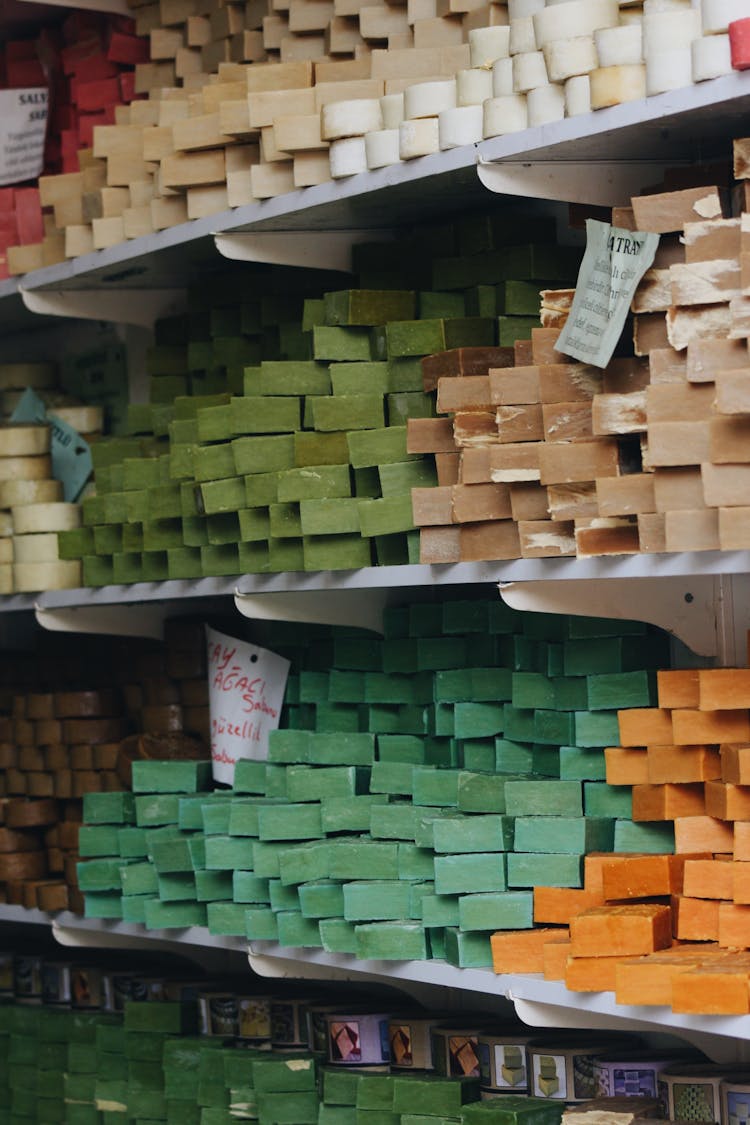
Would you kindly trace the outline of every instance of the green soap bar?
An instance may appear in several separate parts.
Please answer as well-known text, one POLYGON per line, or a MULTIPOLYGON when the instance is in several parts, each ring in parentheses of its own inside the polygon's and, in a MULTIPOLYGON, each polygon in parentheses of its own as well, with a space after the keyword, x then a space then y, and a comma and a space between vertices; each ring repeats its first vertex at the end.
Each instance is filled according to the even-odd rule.
POLYGON ((303 562, 305 571, 361 569, 370 565, 372 561, 370 542, 356 534, 343 534, 341 535, 331 535, 307 536, 303 539, 303 562))
POLYGON ((572 711, 585 710, 588 706, 587 676, 571 677, 561 677, 553 680, 554 688, 554 708, 558 710, 568 710, 572 711))
POLYGON ((428 459, 389 463, 379 466, 378 471, 383 497, 400 496, 413 487, 431 487, 437 485, 437 479, 434 467, 428 459))
POLYGON ((648 637, 630 636, 595 636, 584 639, 568 639, 563 644, 564 670, 566 676, 598 675, 657 667, 664 656, 664 643, 654 635, 648 637))
POLYGON ((388 369, 388 363, 380 361, 335 363, 329 366, 333 395, 348 395, 365 393, 385 395, 390 389, 388 369))
POLYGON ((507 738, 513 741, 533 741, 535 733, 535 711, 531 709, 517 709, 508 704, 504 704, 503 711, 504 733, 507 738))
POLYGON ((306 536, 341 535, 360 532, 359 501, 355 498, 307 499, 303 497, 300 504, 300 520, 302 534, 306 536))
POLYGON ((370 537, 388 535, 411 530, 414 526, 411 498, 411 492, 378 499, 359 499, 358 506, 361 531, 362 536, 370 537))
POLYGON ((235 512, 225 512, 211 515, 205 520, 208 544, 214 546, 220 546, 226 544, 237 544, 241 537, 239 514, 235 512))
POLYGON ((391 839, 409 841, 413 841, 416 827, 416 809, 412 804, 404 802, 376 806, 371 810, 370 833, 374 839, 391 839))
MULTIPOLYGON (((269 880, 258 876, 252 871, 233 870, 232 875, 232 891, 231 896, 235 902, 248 903, 265 903, 270 901, 269 880)), ((229 873, 219 873, 224 875, 229 873)))
POLYGON ((560 778, 568 780, 583 780, 604 781, 606 777, 606 762, 603 754, 597 749, 585 749, 569 746, 561 746, 559 750, 559 756, 560 778))
POLYGON ((475 773, 467 771, 460 771, 458 777, 458 809, 462 812, 493 813, 505 813, 505 778, 491 773, 475 773))
POLYGON ((480 702, 457 702, 453 708, 455 737, 462 739, 480 738, 502 733, 504 729, 506 708, 502 703, 480 702))
POLYGON ((531 773, 533 766, 533 754, 531 746, 506 739, 496 739, 494 748, 495 758, 495 768, 498 772, 506 774, 514 774, 531 773))
POLYGON ((424 764, 425 756, 425 749, 423 740, 415 736, 403 735, 379 735, 378 740, 378 762, 373 764, 373 773, 377 765, 390 764, 416 765, 424 764))
POLYGON ((265 477, 276 472, 294 467, 295 463, 295 453, 294 438, 291 433, 271 436, 259 436, 235 439, 230 443, 233 457, 233 469, 227 475, 261 475, 265 477))
POLYGON ((423 391, 423 379, 421 357, 400 357, 388 359, 388 368, 389 390, 391 393, 423 391))
POLYGON ((572 743, 575 738, 575 721, 573 712, 561 712, 554 710, 535 710, 534 715, 534 741, 542 744, 558 746, 564 743, 572 743))
POLYGON ((242 759, 235 766, 234 793, 241 793, 264 794, 266 786, 266 762, 247 759, 242 759))
POLYGON ((429 928, 452 926, 458 926, 459 916, 458 897, 446 895, 424 895, 422 899, 422 923, 424 927, 429 928))
POLYGON ((206 904, 186 901, 165 903, 160 901, 151 900, 146 902, 145 917, 145 924, 148 929, 171 928, 181 928, 193 926, 206 926, 206 904))
POLYGON ((314 947, 321 947, 319 927, 317 920, 305 918, 299 911, 281 911, 276 914, 278 925, 278 940, 280 944, 297 948, 314 947))
POLYGON ((228 835, 231 814, 232 800, 227 797, 221 798, 214 795, 213 799, 209 797, 201 803, 201 819, 204 832, 208 835, 217 835, 224 836, 228 835))
MULTIPOLYGON (((526 853, 516 852, 508 856, 508 887, 527 888, 541 885, 578 888, 582 886, 581 875, 581 859, 580 855, 553 853, 526 853)), ((513 928, 503 926, 499 928, 513 928)))
POLYGON ((321 804, 321 815, 323 831, 327 834, 342 832, 366 832, 370 829, 373 807, 386 805, 388 799, 387 795, 376 793, 346 797, 323 797, 321 804))
POLYGON ((202 830, 204 826, 203 815, 203 807, 214 802, 226 804, 226 797, 223 801, 220 793, 214 794, 200 793, 195 795, 181 796, 179 802, 179 813, 178 826, 183 831, 202 830))
POLYGON ((130 584, 134 582, 145 580, 145 572, 141 554, 137 552, 118 552, 112 555, 112 572, 114 584, 130 584))
POLYGON ((147 490, 148 513, 151 518, 168 518, 182 515, 181 496, 181 487, 179 483, 174 482, 165 485, 161 485, 147 490))
POLYGON ((76 865, 78 884, 81 891, 102 891, 121 890, 121 868, 127 865, 130 861, 117 858, 101 858, 81 862, 76 865))
POLYGON ((351 922, 400 919, 409 917, 409 884, 398 880, 386 881, 372 880, 348 883, 343 885, 344 919, 351 922))
POLYGON ((310 732, 302 730, 277 729, 269 732, 269 740, 268 761, 273 763, 292 764, 307 764, 310 759, 310 732))
POLYGON ((229 441, 216 444, 201 446, 195 446, 193 450, 193 467, 196 481, 200 482, 223 479, 233 476, 235 471, 232 450, 232 445, 229 441))
POLYGON ((501 1097, 488 1101, 482 1101, 465 1107, 461 1117, 462 1125, 559 1125, 566 1105, 563 1100, 551 1101, 545 1098, 506 1094, 501 1097))
POLYGON ((107 557, 91 555, 82 557, 82 586, 99 586, 112 585, 114 578, 112 559, 107 557))
MULTIPOLYGON (((230 404, 230 421, 232 433, 238 435, 290 434, 301 428, 301 400, 297 395, 287 396, 244 396, 232 398, 230 404)), ((237 469, 241 474, 252 470, 237 469)), ((271 466, 265 466, 264 471, 268 470, 271 466)))
POLYGON ((656 699, 656 684, 653 672, 642 670, 587 676, 587 689, 588 695, 587 706, 590 711, 621 709, 633 707, 645 707, 654 706, 656 699))
POLYGON ((329 867, 329 852, 324 842, 315 842, 306 844, 292 845, 284 848, 279 854, 278 864, 280 880, 285 885, 292 885, 328 877, 329 867))
POLYGON ((432 880, 434 876, 434 857, 431 850, 418 847, 414 844, 406 843, 398 843, 398 878, 410 881, 417 880, 432 880))
POLYGON ((398 879, 398 844, 353 837, 330 845, 329 867, 328 874, 330 878, 344 880, 365 880, 369 879, 390 880, 398 879))
POLYGON ((460 968, 491 968, 493 964, 489 933, 478 931, 462 931, 454 927, 446 927, 442 932, 444 936, 444 959, 450 964, 460 968))
POLYGON ((243 837, 234 837, 219 835, 208 835, 205 841, 206 870, 244 870, 252 868, 252 852, 253 844, 250 839, 243 837))
POLYGON ((357 1090, 365 1071, 339 1067, 326 1066, 321 1069, 323 1102, 328 1105, 356 1106, 357 1090))
POLYGON ((355 954, 357 952, 355 926, 339 918, 321 918, 319 924, 320 937, 323 949, 327 952, 355 954))
POLYGON ((583 812, 581 783, 575 781, 545 780, 524 780, 508 779, 505 788, 507 813, 512 816, 561 816, 580 817, 583 812))
POLYGON ((287 1093, 316 1090, 316 1064, 313 1056, 297 1052, 287 1055, 263 1058, 255 1056, 251 1064, 252 1084, 259 1094, 272 1092, 287 1093))
POLYGON ((516 818, 514 847, 517 852, 541 852, 581 854, 588 852, 609 852, 613 850, 614 820, 587 812, 585 818, 541 816, 521 817, 516 818))
POLYGON ((172 1035, 191 1034, 197 1029, 197 1008, 195 1003, 166 1001, 130 1001, 126 1000, 124 1004, 124 1017, 123 1021, 125 1032, 156 1033, 172 1035))
POLYGON ((145 863, 134 863, 126 865, 121 868, 121 883, 123 896, 142 895, 156 895, 158 890, 158 882, 157 873, 151 862, 145 863))
POLYGON ((143 579, 147 581, 160 581, 164 580, 168 577, 167 556, 165 551, 148 551, 141 554, 142 572, 143 579))
POLYGON ((388 394, 386 399, 388 425, 406 425, 409 418, 435 417, 435 408, 433 398, 421 391, 405 391, 388 394))
MULTIPOLYGON (((422 460, 422 454, 407 454, 407 430, 405 425, 381 428, 373 428, 365 430, 353 430, 347 434, 350 462, 355 469, 379 466, 390 463, 401 463, 408 460, 422 460)), ((358 487, 357 494, 362 495, 358 487)))
POLYGON ((193 862, 189 837, 184 836, 152 842, 149 847, 149 857, 158 874, 177 873, 193 873, 193 862))
POLYGON ((394 1080, 393 1108, 398 1113, 406 1114, 415 1113, 439 1116, 450 1115, 460 1115, 465 1104, 479 1099, 479 1078, 445 1078, 434 1075, 420 1075, 396 1076, 394 1080))
POLYGON ((437 819, 456 818, 456 812, 452 809, 427 808, 419 808, 416 819, 415 832, 415 844, 421 848, 434 848, 434 824, 437 819))
POLYGON ((103 555, 113 554, 116 552, 122 552, 122 527, 116 523, 111 525, 94 526, 93 530, 94 546, 94 553, 103 555))
POLYGON ((245 481, 243 477, 236 476, 223 480, 213 480, 202 483, 199 488, 202 507, 204 513, 211 514, 237 511, 245 507, 246 499, 245 481))
MULTIPOLYGON (((309 732, 310 762, 317 765, 348 765, 371 766, 374 760, 375 738, 373 734, 361 732, 343 732, 331 733, 309 732)), ((372 647, 373 642, 369 639, 366 644, 372 647)))
POLYGON ((150 901, 158 901, 156 893, 149 895, 137 895, 127 896, 122 898, 122 919, 126 922, 145 924, 146 916, 146 903, 150 901))
POLYGON ((132 785, 134 793, 174 793, 187 794, 208 790, 212 784, 211 762, 207 761, 134 761, 132 767, 132 785))
POLYGON ((425 766, 414 766, 413 771, 413 800, 415 805, 443 807, 449 806, 456 807, 458 802, 458 780, 460 770, 443 770, 425 766))
POLYGON ((298 538, 301 534, 301 521, 298 503, 289 502, 272 504, 269 507, 269 535, 271 539, 288 538, 298 538))
POLYGON ((274 361, 262 360, 258 378, 246 379, 245 395, 254 395, 322 395, 331 394, 331 382, 327 365, 312 361, 274 361))
POLYGON ((158 520, 143 520, 143 541, 144 551, 150 552, 154 551, 159 552, 183 546, 182 520, 178 518, 158 520))
POLYGON ((378 761, 373 763, 370 782, 370 792, 375 793, 380 793, 396 795, 412 795, 414 783, 414 766, 411 762, 391 761, 378 761))
POLYGON ((435 851, 439 853, 462 853, 498 851, 506 851, 513 847, 513 817, 491 814, 478 814, 466 816, 456 816, 436 819, 432 827, 435 851))
MULTIPOLYGON (((182 528, 183 540, 186 547, 193 548, 205 546, 208 542, 207 520, 202 516, 185 516, 182 520, 182 528)), ((200 554, 196 551, 193 556, 200 558, 200 554)), ((181 548, 170 548, 175 551, 181 548)))
POLYGON ((387 352, 389 357, 430 355, 445 350, 445 321, 441 319, 425 320, 410 320, 394 321, 386 325, 387 352))
MULTIPOLYGON (((613 786, 604 782, 586 781, 583 788, 584 792, 584 808, 586 817, 610 817, 628 819, 632 818, 632 790, 630 786, 613 786)), ((588 850, 609 851, 613 848, 598 848, 588 850)))
POLYGON ((280 880, 271 880, 269 883, 270 904, 272 909, 277 912, 283 910, 299 910, 299 904, 297 890, 296 886, 292 887, 283 885, 280 880))
MULTIPOLYGON (((232 871, 219 871, 197 870, 195 876, 196 899, 200 902, 215 902, 233 900, 233 886, 232 871)), ((240 933, 244 936, 244 920, 240 933)))
POLYGON ((575 718, 575 745, 582 747, 605 747, 619 745, 619 724, 616 712, 606 711, 594 712, 584 711, 573 713, 575 718))
POLYGON ((295 802, 321 801, 325 798, 346 797, 353 797, 358 794, 367 793, 370 771, 352 766, 324 767, 313 767, 302 765, 289 767, 287 771, 287 792, 290 801, 295 802))
POLYGON ((279 765, 266 764, 265 775, 265 792, 266 796, 275 798, 286 797, 287 793, 286 784, 286 767, 279 765))
POLYGON ((344 912, 344 896, 341 884, 321 881, 300 885, 299 890, 299 904, 302 914, 309 918, 341 918, 344 912))
POLYGON ((634 823, 629 820, 619 819, 615 823, 615 831, 614 848, 615 852, 630 853, 642 852, 652 854, 657 854, 661 852, 671 854, 675 851, 674 838, 674 830, 672 822, 634 823))
POLYGON ((78 852, 81 857, 106 857, 119 854, 119 842, 118 838, 120 830, 117 825, 107 825, 93 826, 83 825, 79 828, 78 839, 78 852))
POLYGON ((136 824, 140 827, 150 827, 171 824, 177 824, 179 813, 179 800, 177 794, 158 794, 154 795, 140 795, 135 797, 135 814, 136 824))
POLYGON ((196 893, 195 878, 193 873, 180 872, 178 873, 169 873, 158 876, 158 892, 160 901, 164 903, 183 903, 196 901, 196 893))
POLYGON ((551 708, 555 707, 554 681, 539 673, 533 672, 513 672, 512 677, 512 705, 517 708, 551 708))
MULTIPOLYGON (((349 464, 349 453, 346 432, 310 432, 302 431, 294 434, 294 460, 297 467, 320 465, 349 464)), ((359 365, 344 364, 343 367, 348 368, 359 365)))
POLYGON ((278 915, 269 908, 257 906, 245 910, 245 935, 249 941, 261 940, 278 941, 278 915))
POLYGON ((567 624, 566 635, 572 639, 594 637, 622 637, 626 635, 643 635, 651 631, 651 627, 647 623, 640 621, 632 621, 588 616, 584 617, 571 616, 564 619, 567 624))
POLYGON ((298 803, 284 806, 260 807, 258 816, 260 841, 316 839, 322 836, 321 810, 319 804, 302 804, 298 803))
POLYGON ((207 905, 207 923, 210 934, 245 936, 246 926, 245 916, 246 910, 245 904, 222 901, 210 901, 207 905))
POLYGON ((230 806, 228 835, 232 836, 251 837, 258 837, 258 810, 261 805, 270 805, 283 802, 284 799, 265 799, 261 801, 255 798, 242 799, 238 798, 231 801, 230 806))
POLYGON ((461 293, 424 291, 419 293, 419 319, 429 319, 451 317, 462 317, 465 313, 465 295, 461 293))
POLYGON ((370 333, 367 327, 315 325, 313 329, 313 355, 316 360, 339 361, 345 360, 368 361, 372 359, 370 333))
POLYGON ((501 891, 507 890, 505 855, 496 853, 470 853, 466 854, 436 856, 434 864, 435 894, 440 895, 501 891))
POLYGON ((356 956, 361 959, 384 960, 423 960, 428 956, 424 929, 420 923, 405 921, 383 921, 355 925, 356 947, 356 956))
POLYGON ((312 466, 281 471, 278 477, 278 496, 279 502, 344 498, 351 496, 351 487, 349 466, 342 464, 312 466))
POLYGON ((474 693, 471 668, 436 671, 434 679, 434 696, 436 702, 452 703, 473 701, 474 693))
MULTIPOLYGON (((533 924, 533 893, 529 891, 505 891, 507 892, 470 894, 461 896, 458 901, 459 927, 461 931, 482 931, 524 929, 531 928, 533 924)), ((508 886, 514 885, 511 880, 511 861, 519 857, 512 855, 508 857, 508 886)))
POLYGON ((81 527, 58 533, 58 552, 60 560, 73 560, 81 558, 85 554, 92 554, 94 550, 94 536, 93 529, 89 527, 81 527))
POLYGON ((314 398, 312 402, 312 414, 314 429, 319 432, 337 432, 363 430, 376 430, 384 427, 384 397, 380 394, 353 394, 314 398))
POLYGON ((245 500, 242 509, 265 508, 270 504, 278 501, 278 472, 258 472, 249 474, 239 479, 244 482, 245 494, 245 500))
POLYGON ((234 543, 221 546, 204 546, 200 548, 202 569, 205 575, 214 576, 225 576, 238 574, 240 570, 238 550, 234 543))
POLYGON ((416 295, 413 291, 352 289, 326 293, 324 297, 326 324, 331 325, 361 325, 365 326, 384 325, 393 320, 413 319, 416 311, 416 295))
POLYGON ((321 1104, 319 1110, 318 1125, 357 1125, 358 1118, 356 1109, 351 1106, 340 1106, 321 1104))
POLYGON ((131 824, 135 823, 135 801, 131 792, 108 792, 106 793, 85 793, 83 800, 83 815, 85 823, 89 825, 115 824, 120 825, 131 824))
POLYGON ((460 1118, 431 1115, 413 1114, 402 1114, 401 1119, 401 1125, 461 1125, 460 1118))
POLYGON ((531 317, 511 316, 502 315, 497 318, 498 329, 497 336, 497 342, 499 346, 512 346, 518 340, 531 339, 531 334, 533 329, 540 326, 540 321, 538 316, 531 317))

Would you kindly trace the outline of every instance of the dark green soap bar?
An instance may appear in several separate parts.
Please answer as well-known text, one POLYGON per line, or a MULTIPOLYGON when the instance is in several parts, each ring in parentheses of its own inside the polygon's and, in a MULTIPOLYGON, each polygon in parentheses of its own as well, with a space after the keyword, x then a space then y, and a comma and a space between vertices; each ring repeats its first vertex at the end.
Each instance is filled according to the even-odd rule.
POLYGON ((401 1114, 416 1113, 439 1116, 444 1116, 460 1114, 464 1105, 479 1099, 479 1080, 474 1078, 457 1079, 453 1078, 444 1078, 433 1075, 395 1076, 393 1103, 394 1111, 401 1114))
POLYGON ((123 825, 135 823, 135 801, 131 792, 108 792, 106 793, 85 793, 83 801, 83 816, 86 824, 114 824, 123 825))
POLYGON ((517 852, 537 852, 568 853, 579 855, 589 852, 609 852, 613 850, 614 820, 587 812, 586 817, 572 817, 536 816, 516 818, 514 847, 517 852))
POLYGON ((446 927, 442 932, 444 939, 444 959, 450 964, 460 968, 491 968, 493 964, 489 932, 475 931, 462 931, 455 927, 446 927))
POLYGON ((463 1125, 560 1125, 565 1107, 565 1101, 509 1094, 489 1101, 482 1101, 465 1107, 462 1111, 461 1121, 463 1125))

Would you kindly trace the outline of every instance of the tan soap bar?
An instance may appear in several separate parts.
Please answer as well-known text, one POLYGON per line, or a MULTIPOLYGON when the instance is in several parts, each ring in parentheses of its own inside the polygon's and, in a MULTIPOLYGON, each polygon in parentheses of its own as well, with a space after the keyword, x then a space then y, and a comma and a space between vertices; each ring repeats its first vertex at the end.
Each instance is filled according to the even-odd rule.
POLYGON ((722 218, 722 204, 718 187, 701 186, 680 191, 634 197, 631 202, 637 229, 644 232, 665 233, 683 230, 686 223, 718 218, 722 218))

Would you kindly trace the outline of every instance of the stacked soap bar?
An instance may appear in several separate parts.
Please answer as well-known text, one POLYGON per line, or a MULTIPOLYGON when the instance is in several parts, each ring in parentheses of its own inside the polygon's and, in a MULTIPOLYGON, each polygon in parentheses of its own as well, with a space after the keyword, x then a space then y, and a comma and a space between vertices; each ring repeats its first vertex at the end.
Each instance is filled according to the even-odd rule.
POLYGON ((481 600, 412 605, 386 611, 384 641, 338 629, 311 631, 306 650, 300 626, 275 628, 274 647, 294 662, 281 729, 271 733, 268 762, 244 760, 237 765, 234 791, 200 795, 209 778, 192 764, 136 763, 134 802, 112 795, 89 796, 84 818, 111 815, 102 864, 79 866, 89 911, 154 925, 207 924, 214 933, 241 934, 293 946, 311 945, 372 959, 442 957, 457 965, 490 965, 489 932, 532 927, 532 888, 540 881, 580 889, 584 856, 591 851, 672 849, 670 825, 634 825, 630 818, 630 789, 606 784, 603 749, 618 739, 617 707, 643 705, 653 698, 653 666, 666 656, 663 638, 643 624, 519 615, 500 604, 481 600))
POLYGON ((240 271, 190 299, 196 316, 160 321, 148 360, 151 402, 129 408, 130 437, 99 443, 93 451, 97 494, 83 501, 83 527, 60 538, 61 557, 83 560, 83 581, 89 585, 268 571, 338 569, 416 561, 411 487, 431 487, 441 479, 424 453, 407 452, 407 424, 415 418, 434 428, 432 397, 423 388, 420 359, 446 347, 479 350, 481 363, 493 365, 512 361, 510 344, 538 324, 538 287, 547 277, 562 282, 574 275, 580 251, 554 245, 554 223, 492 214, 459 221, 454 228, 418 232, 404 243, 362 245, 354 251, 361 288, 331 290, 332 275, 284 271, 240 271), (411 249, 416 257, 405 271, 402 255, 411 249), (439 241, 442 256, 433 258, 428 243, 439 241))

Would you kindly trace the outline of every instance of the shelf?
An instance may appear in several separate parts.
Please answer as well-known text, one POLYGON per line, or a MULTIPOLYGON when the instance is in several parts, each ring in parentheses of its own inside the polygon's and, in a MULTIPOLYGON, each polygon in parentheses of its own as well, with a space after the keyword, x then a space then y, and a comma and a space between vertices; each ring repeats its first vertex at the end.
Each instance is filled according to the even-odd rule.
MULTIPOLYGON (((87 289, 99 284, 112 289, 180 287, 217 263, 213 234, 247 231, 309 231, 388 228, 396 217, 401 224, 488 204, 489 197, 477 174, 477 161, 502 162, 510 169, 552 161, 560 168, 560 185, 566 184, 565 167, 586 165, 589 181, 592 166, 613 177, 613 191, 618 194, 616 168, 635 161, 644 166, 644 187, 658 177, 665 161, 673 163, 731 157, 728 145, 732 137, 746 132, 750 105, 750 75, 737 73, 668 93, 440 153, 301 190, 203 218, 26 274, 23 284, 27 290, 87 289)), ((522 174, 518 174, 517 196, 528 197, 522 174)))

